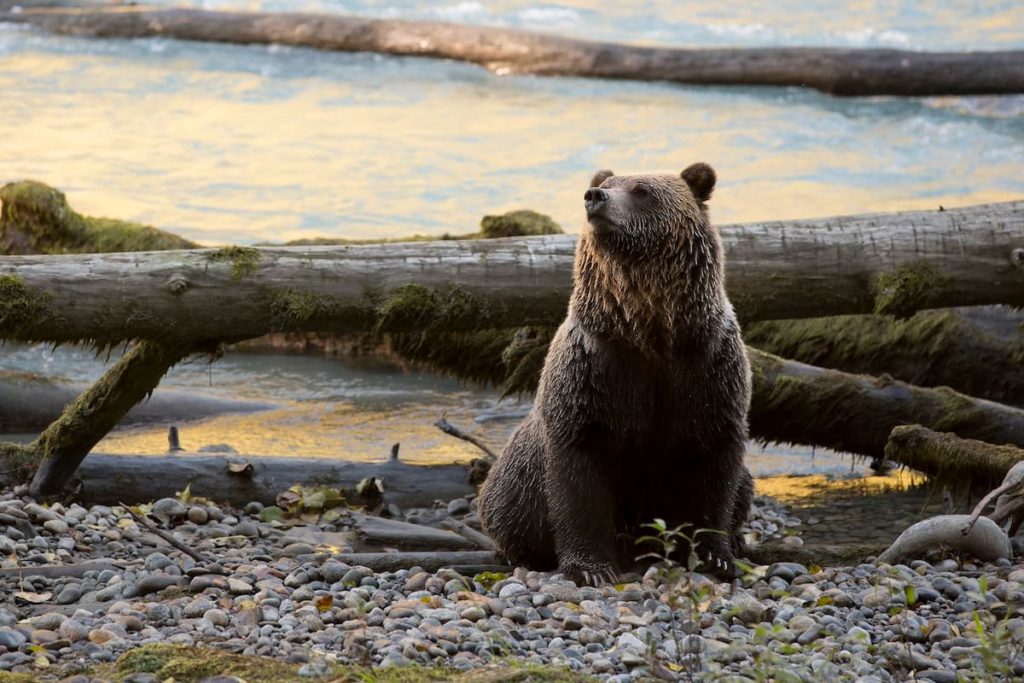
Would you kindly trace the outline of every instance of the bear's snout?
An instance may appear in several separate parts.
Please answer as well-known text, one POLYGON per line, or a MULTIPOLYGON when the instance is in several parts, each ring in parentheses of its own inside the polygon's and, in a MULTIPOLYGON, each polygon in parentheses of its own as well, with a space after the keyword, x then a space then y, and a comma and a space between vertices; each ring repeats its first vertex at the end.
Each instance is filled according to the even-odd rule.
POLYGON ((586 191, 584 196, 585 202, 585 206, 588 216, 595 214, 602 208, 607 201, 609 197, 608 193, 604 189, 598 188, 591 188, 586 191))

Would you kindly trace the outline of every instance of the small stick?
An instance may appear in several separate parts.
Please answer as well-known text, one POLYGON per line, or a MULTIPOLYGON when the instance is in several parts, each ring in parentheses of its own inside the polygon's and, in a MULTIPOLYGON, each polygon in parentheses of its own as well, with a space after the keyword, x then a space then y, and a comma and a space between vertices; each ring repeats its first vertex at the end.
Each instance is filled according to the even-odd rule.
MULTIPOLYGON (((1018 479, 1007 483, 1005 480, 1002 485, 988 493, 977 505, 972 512, 968 521, 964 526, 962 530, 963 535, 967 535, 971 530, 984 510, 992 500, 997 498, 1012 491, 1019 491, 1024 485, 1024 479, 1018 479)), ((1010 478, 1008 473, 1007 479, 1010 478)))
POLYGON ((135 513, 129 506, 122 502, 120 505, 131 515, 133 519, 147 528, 172 546, 188 555, 197 561, 206 564, 213 562, 196 551, 190 548, 178 540, 169 533, 161 529, 149 520, 135 513))
POLYGON ((489 550, 493 551, 495 548, 492 540, 487 536, 459 520, 450 518, 443 520, 440 524, 441 527, 459 534, 476 545, 483 550, 489 550))
POLYGON ((439 429, 446 434, 468 442, 476 446, 484 452, 490 460, 497 460, 497 455, 486 444, 477 438, 459 429, 447 421, 443 413, 442 416, 433 424, 439 429))

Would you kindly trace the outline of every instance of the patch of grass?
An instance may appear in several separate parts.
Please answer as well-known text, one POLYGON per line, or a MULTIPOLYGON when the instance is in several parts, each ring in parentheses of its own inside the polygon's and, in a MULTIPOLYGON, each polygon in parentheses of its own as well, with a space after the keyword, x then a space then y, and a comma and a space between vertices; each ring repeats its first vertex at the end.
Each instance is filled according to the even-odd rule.
MULTIPOLYGON (((311 680, 298 676, 300 665, 287 663, 264 657, 232 654, 212 648, 158 644, 141 647, 125 653, 115 663, 98 667, 89 673, 119 681, 134 673, 152 673, 160 680, 172 679, 177 683, 195 683, 212 675, 228 675, 238 677, 249 683, 285 683, 311 680)), ((509 658, 468 672, 458 672, 447 667, 415 665, 397 668, 377 668, 335 665, 325 680, 349 683, 423 683, 435 681, 452 681, 456 683, 582 683, 596 679, 558 667, 530 665, 509 658)), ((9 683, 22 683, 35 679, 11 677, 9 683)), ((8 683, 7 679, 0 673, 0 683, 8 683)))

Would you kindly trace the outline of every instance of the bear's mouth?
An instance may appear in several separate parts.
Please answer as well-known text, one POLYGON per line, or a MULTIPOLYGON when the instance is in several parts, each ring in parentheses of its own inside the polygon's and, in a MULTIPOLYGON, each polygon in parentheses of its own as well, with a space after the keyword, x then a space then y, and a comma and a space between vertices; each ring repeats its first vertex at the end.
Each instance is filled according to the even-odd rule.
POLYGON ((616 227, 613 221, 608 218, 604 213, 599 211, 591 214, 588 213, 588 222, 596 234, 597 233, 605 233, 614 231, 616 227))

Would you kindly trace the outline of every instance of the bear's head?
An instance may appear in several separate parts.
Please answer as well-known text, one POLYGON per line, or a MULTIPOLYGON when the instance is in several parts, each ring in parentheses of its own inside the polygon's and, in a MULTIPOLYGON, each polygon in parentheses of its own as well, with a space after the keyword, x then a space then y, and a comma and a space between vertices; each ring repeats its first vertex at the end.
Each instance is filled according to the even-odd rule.
POLYGON ((695 163, 678 174, 615 176, 610 170, 596 173, 584 197, 589 227, 580 238, 574 269, 574 289, 571 305, 576 320, 598 336, 617 338, 646 353, 665 353, 713 334, 728 307, 724 287, 724 272, 720 238, 711 225, 706 206, 716 183, 716 172, 706 163, 695 163))
POLYGON ((663 250, 666 245, 692 236, 692 231, 706 227, 708 223, 706 204, 715 186, 716 174, 707 163, 694 163, 678 174, 616 176, 609 170, 598 171, 584 196, 586 212, 596 246, 625 255, 639 256, 663 250))

